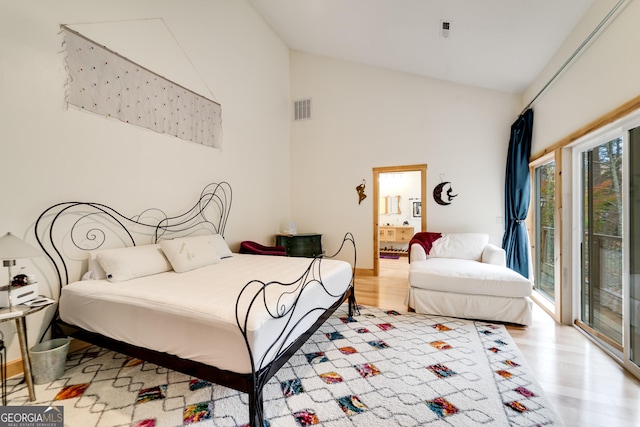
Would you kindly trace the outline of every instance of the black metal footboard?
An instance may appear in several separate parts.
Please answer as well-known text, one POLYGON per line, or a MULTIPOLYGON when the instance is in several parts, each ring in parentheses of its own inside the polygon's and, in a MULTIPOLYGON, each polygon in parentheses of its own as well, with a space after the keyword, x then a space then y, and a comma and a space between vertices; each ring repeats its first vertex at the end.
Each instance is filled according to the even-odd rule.
POLYGON ((236 322, 243 336, 251 362, 252 370, 251 378, 252 388, 249 392, 250 412, 250 427, 263 427, 264 418, 262 390, 266 383, 329 317, 346 301, 348 302, 348 315, 353 316, 357 310, 354 291, 354 282, 356 259, 356 250, 355 241, 351 233, 346 233, 337 252, 331 256, 319 256, 311 259, 308 267, 298 279, 289 283, 252 281, 245 286, 238 296, 236 307, 236 322), (254 358, 254 350, 248 335, 248 323, 252 311, 265 309, 271 318, 280 320, 284 324, 277 337, 260 358, 254 358), (322 272, 322 264, 342 253, 346 252, 346 248, 353 251, 351 278, 345 289, 338 293, 332 293, 323 281, 322 272), (303 300, 308 287, 319 287, 333 302, 329 307, 315 306, 306 309, 303 300), (267 294, 274 286, 281 296, 274 302, 267 302, 267 294), (240 306, 240 302, 244 299, 250 300, 246 313, 240 306), (313 322, 310 327, 299 327, 313 322), (283 302, 284 296, 289 297, 287 302, 283 302), (256 283, 259 288, 255 290, 256 283))

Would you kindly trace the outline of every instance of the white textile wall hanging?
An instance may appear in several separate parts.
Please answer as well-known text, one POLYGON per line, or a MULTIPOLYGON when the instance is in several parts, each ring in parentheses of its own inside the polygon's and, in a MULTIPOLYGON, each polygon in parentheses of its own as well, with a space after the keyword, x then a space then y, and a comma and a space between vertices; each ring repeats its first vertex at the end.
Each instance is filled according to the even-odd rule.
POLYGON ((62 29, 64 34, 66 49, 66 66, 68 74, 67 102, 78 107, 104 116, 113 118, 158 132, 172 135, 182 139, 217 148, 222 148, 222 129, 221 108, 219 104, 161 76, 96 43, 79 33, 63 25, 62 29))

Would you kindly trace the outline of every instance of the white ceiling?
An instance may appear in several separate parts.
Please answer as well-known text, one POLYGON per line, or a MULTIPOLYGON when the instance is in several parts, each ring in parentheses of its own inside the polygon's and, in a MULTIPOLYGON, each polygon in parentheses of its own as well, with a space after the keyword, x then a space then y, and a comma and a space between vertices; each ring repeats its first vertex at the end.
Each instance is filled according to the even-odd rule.
POLYGON ((539 73, 569 34, 594 0, 248 0, 285 43, 294 50, 476 86, 516 93, 522 93, 539 73), (441 36, 441 24, 442 20, 450 22, 450 31, 447 39, 441 36))

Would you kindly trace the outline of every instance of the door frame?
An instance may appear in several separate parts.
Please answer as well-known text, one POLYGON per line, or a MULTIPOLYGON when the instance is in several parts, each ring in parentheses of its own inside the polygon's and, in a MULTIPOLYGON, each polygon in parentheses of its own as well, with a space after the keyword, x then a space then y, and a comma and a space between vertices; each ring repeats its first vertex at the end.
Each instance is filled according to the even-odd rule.
POLYGON ((373 276, 379 276, 379 212, 379 175, 383 173, 420 172, 421 190, 421 231, 426 231, 427 227, 427 199, 426 195, 427 173, 427 164, 418 164, 414 165, 378 167, 373 168, 373 242, 373 276))

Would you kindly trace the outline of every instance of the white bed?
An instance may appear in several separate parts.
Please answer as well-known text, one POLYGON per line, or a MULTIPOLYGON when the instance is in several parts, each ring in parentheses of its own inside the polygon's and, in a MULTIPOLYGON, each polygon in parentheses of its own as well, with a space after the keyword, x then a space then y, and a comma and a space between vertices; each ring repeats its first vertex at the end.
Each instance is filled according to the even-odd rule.
POLYGON ((263 427, 264 420, 262 389, 268 381, 340 305, 347 301, 351 317, 357 310, 354 293, 355 242, 351 233, 347 233, 335 254, 309 258, 299 258, 231 253, 223 237, 231 203, 231 188, 227 182, 206 185, 192 208, 177 216, 169 216, 159 209, 148 209, 135 216, 127 216, 103 204, 92 202, 62 202, 47 208, 37 219, 34 229, 37 240, 51 263, 54 278, 49 281, 59 286, 59 314, 50 322, 53 335, 70 336, 206 380, 247 393, 250 427, 263 427), (354 260, 349 263, 338 258, 354 260))
MULTIPOLYGON (((105 280, 88 280, 71 283, 63 287, 60 302, 60 318, 65 322, 111 338, 238 373, 250 373, 252 369, 245 342, 236 322, 236 300, 243 287, 252 280, 276 280, 286 283, 294 282, 309 265, 307 258, 277 257, 240 254, 234 254, 216 264, 181 273, 171 271, 114 283, 105 280), (176 299, 176 288, 181 298, 176 299)), ((292 335, 294 337, 307 330, 325 310, 333 304, 347 291, 352 272, 350 263, 336 260, 322 260, 320 266, 323 283, 330 293, 325 292, 317 282, 307 286, 291 321, 298 322, 300 316, 315 308, 322 308, 304 320, 292 335)), ((259 361, 278 337, 287 318, 274 319, 261 303, 252 312, 248 324, 247 333, 255 360, 259 361)), ((289 308, 296 299, 294 294, 280 298, 285 287, 275 285, 270 289, 267 306, 271 308, 289 308)), ((239 313, 246 313, 249 301, 246 297, 239 307, 239 313)), ((265 365, 273 360, 273 352, 259 365, 265 365)), ((290 338, 284 347, 292 342, 290 338)))

